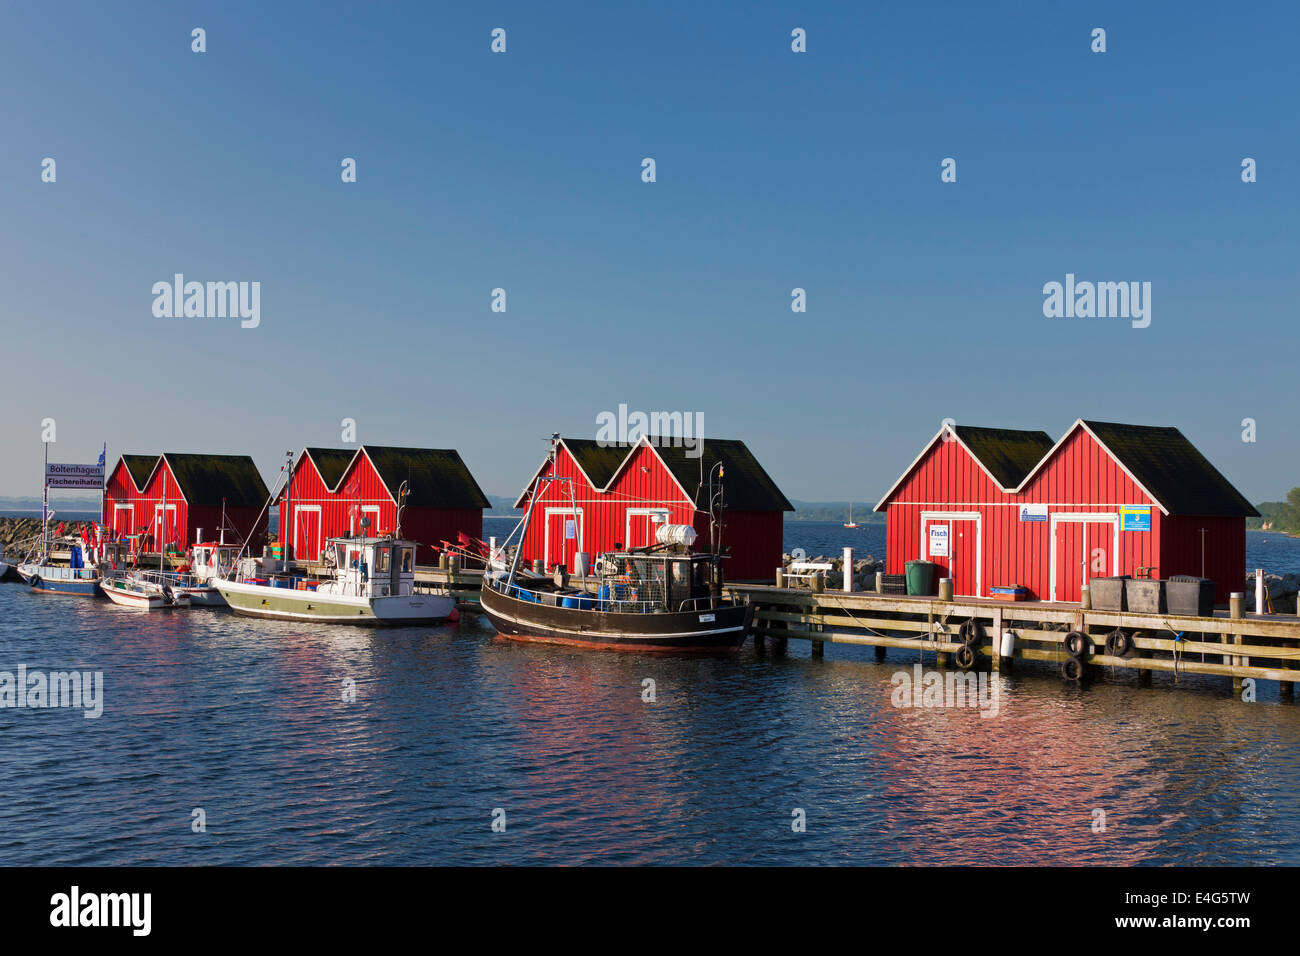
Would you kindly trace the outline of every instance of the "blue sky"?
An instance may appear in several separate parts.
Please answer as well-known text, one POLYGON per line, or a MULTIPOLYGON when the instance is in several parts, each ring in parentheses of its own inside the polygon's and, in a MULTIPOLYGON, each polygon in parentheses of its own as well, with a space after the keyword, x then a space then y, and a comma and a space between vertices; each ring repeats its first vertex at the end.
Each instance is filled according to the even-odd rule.
POLYGON ((1076 417, 1179 426, 1251 499, 1275 498, 1300 481, 1300 442, 1290 425, 1297 354, 1297 75, 1292 47, 1300 22, 1296 4, 774 4, 597 4, 8 4, 0 14, 0 211, 0 337, 6 400, 0 427, 0 495, 40 493, 40 419, 58 422, 57 461, 91 460, 105 439, 111 455, 166 450, 252 453, 270 480, 285 448, 340 444, 341 419, 355 418, 360 442, 458 448, 487 492, 510 495, 528 480, 551 432, 593 437, 603 409, 703 411, 706 435, 744 439, 791 498, 876 500, 943 420, 1063 432, 1076 417), (180 271, 188 280, 261 282, 261 326, 242 330, 233 318, 154 318, 152 285, 180 271), (1152 320, 1044 318, 1042 285, 1070 273, 1095 281, 1151 281, 1152 320), (357 159, 357 183, 340 182, 342 157, 357 159), (806 29, 808 53, 790 52, 792 28, 806 29), (939 182, 944 157, 957 159, 957 183, 939 182), (507 53, 489 51, 493 27, 507 30, 507 53), (1242 158, 1258 161, 1258 183, 1241 182, 1242 158), (190 52, 193 27, 207 30, 207 53, 190 52), (806 289, 808 312, 791 313, 792 288, 806 289), (1107 30, 1107 52, 1090 52, 1092 28, 1107 30), (57 183, 41 183, 42 158, 56 159, 57 183), (640 181, 645 156, 656 159, 657 183, 640 181), (495 287, 507 291, 507 312, 489 310, 495 287), (1240 440, 1245 417, 1257 420, 1257 442, 1240 440))

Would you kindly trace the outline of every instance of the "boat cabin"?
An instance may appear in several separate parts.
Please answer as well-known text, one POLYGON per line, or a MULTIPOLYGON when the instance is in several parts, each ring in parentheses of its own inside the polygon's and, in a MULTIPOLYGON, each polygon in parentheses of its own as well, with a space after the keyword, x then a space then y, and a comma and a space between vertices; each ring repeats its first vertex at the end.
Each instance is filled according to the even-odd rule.
POLYGON ((198 581, 220 576, 222 570, 231 567, 235 562, 241 550, 240 546, 213 542, 196 543, 192 549, 191 572, 198 581))
POLYGON ((335 581, 341 588, 341 593, 375 597, 410 594, 414 587, 417 541, 388 537, 341 537, 328 539, 325 555, 326 563, 335 568, 335 581))

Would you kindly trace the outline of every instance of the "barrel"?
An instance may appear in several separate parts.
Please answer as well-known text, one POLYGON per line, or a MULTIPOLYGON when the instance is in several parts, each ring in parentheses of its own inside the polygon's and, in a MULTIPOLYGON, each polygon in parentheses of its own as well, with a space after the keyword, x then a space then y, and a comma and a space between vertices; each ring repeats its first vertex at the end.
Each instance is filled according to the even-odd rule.
POLYGON ((919 560, 906 561, 905 570, 907 595, 930 596, 935 593, 935 586, 937 565, 932 562, 919 560))

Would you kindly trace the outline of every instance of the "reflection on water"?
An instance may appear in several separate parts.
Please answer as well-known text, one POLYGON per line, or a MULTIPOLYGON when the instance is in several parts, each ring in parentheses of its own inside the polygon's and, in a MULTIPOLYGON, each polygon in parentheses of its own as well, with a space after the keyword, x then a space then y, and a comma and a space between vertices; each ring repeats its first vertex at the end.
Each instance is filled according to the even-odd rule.
POLYGON ((675 659, 507 643, 470 614, 458 626, 375 631, 248 621, 204 610, 149 615, 100 602, 39 596, 0 585, 0 668, 89 669, 105 673, 105 716, 88 721, 77 711, 0 710, 0 769, 8 788, 0 809, 0 864, 423 863, 1112 863, 1131 864, 1300 863, 1296 832, 1300 711, 1265 684, 1259 704, 1230 700, 1223 681, 1184 678, 1184 688, 1139 689, 1129 676, 1080 690, 1043 671, 1000 677, 1000 713, 984 719, 976 709, 894 708, 890 676, 914 663, 915 654, 894 650, 883 667, 865 649, 830 647, 823 662, 795 643, 783 658, 745 648, 735 658, 675 659), (206 812, 207 833, 190 831, 195 807, 206 812), (806 811, 807 833, 791 831, 795 808, 806 811), (496 808, 506 812, 506 833, 491 832, 496 808), (641 700, 646 678, 655 681, 655 702, 641 700), (355 702, 343 699, 348 680, 355 682, 355 702))

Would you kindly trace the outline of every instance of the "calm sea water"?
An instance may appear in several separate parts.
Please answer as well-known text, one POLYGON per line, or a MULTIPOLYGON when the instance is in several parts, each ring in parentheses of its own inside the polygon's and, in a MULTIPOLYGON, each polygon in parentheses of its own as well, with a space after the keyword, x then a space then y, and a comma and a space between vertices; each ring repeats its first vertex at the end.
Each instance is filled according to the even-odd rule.
POLYGON ((866 649, 831 646, 820 661, 795 641, 785 656, 760 655, 749 645, 733 658, 693 660, 612 654, 507 643, 473 614, 450 627, 383 630, 248 621, 223 612, 141 613, 97 601, 36 595, 6 583, 0 589, 0 670, 79 668, 104 672, 104 716, 88 721, 77 710, 0 710, 0 780, 0 863, 132 864, 587 863, 897 864, 970 863, 1300 864, 1300 706, 1278 701, 1272 684, 1253 705, 1231 699, 1223 680, 1157 678, 1149 690, 1124 677, 1078 690, 1045 670, 999 678, 999 716, 984 719, 975 709, 894 708, 890 676, 916 662, 916 652, 893 650, 880 666, 866 649), (807 832, 790 828, 796 808, 806 813, 807 832), (206 815, 206 834, 190 829, 197 808, 206 815), (1106 812, 1106 832, 1093 833, 1094 810, 1106 812), (356 702, 341 700, 345 681, 355 681, 356 702), (505 813, 505 833, 490 829, 497 808, 505 813), (645 679, 655 681, 655 702, 642 700, 645 679))

